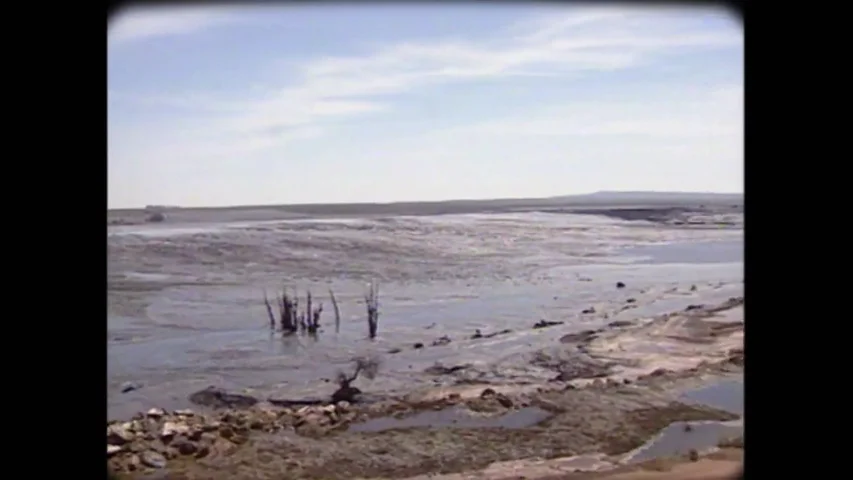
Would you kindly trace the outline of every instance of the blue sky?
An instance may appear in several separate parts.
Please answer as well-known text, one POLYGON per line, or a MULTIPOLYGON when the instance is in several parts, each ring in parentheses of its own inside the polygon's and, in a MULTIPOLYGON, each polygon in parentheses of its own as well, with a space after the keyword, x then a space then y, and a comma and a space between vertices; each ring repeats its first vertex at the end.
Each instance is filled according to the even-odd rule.
POLYGON ((364 202, 551 196, 607 190, 743 192, 743 33, 741 23, 724 10, 691 8, 487 4, 327 5, 137 9, 124 11, 112 20, 108 32, 108 208, 140 207, 149 204, 208 206, 255 204, 364 202))

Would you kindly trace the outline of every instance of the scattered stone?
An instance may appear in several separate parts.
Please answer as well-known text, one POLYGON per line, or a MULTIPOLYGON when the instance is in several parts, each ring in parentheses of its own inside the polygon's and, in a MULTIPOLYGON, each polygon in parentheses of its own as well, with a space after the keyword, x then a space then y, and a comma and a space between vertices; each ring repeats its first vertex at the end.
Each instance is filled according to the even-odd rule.
POLYGON ((181 455, 187 456, 196 454, 198 450, 198 446, 190 441, 183 440, 179 440, 172 445, 174 446, 181 455))
POLYGON ((560 343, 566 343, 585 342, 590 341, 595 338, 596 334, 600 332, 594 330, 585 330, 580 332, 571 334, 567 334, 560 338, 560 343))
POLYGON ((152 450, 149 450, 142 453, 140 457, 140 460, 142 464, 152 468, 159 469, 165 468, 167 461, 165 457, 161 454, 152 450))
POLYGON ((623 384, 628 385, 629 385, 633 382, 630 379, 626 378, 623 379, 623 384))
POLYGON ((418 342, 413 345, 414 350, 415 349, 420 349, 424 348, 424 344, 419 342, 418 342))
POLYGON ((533 325, 533 329, 539 329, 557 325, 561 325, 565 322, 559 321, 548 321, 543 319, 533 325))
POLYGON ((596 312, 595 308, 593 307, 589 307, 591 308, 586 309, 581 312, 583 314, 595 314, 596 312))
POLYGON ((179 409, 174 411, 174 414, 180 416, 194 416, 195 414, 196 413, 192 410, 188 409, 179 409))
POLYGON ((626 286, 623 282, 619 281, 621 282, 617 282, 616 287, 619 289, 625 288, 626 286))
POLYGON ((618 328, 623 327, 630 326, 634 323, 633 322, 625 320, 616 320, 618 321, 609 322, 608 327, 613 328, 618 328))
POLYGON ((135 437, 128 427, 128 422, 123 424, 115 424, 107 427, 107 444, 119 446, 124 445, 132 441, 135 437))
POLYGON ((452 340, 450 337, 446 336, 442 336, 432 342, 432 346, 441 346, 449 344, 452 340))
POLYGON ((699 455, 697 451, 698 450, 692 449, 689 452, 689 459, 691 462, 695 462, 699 460, 699 455))
POLYGON ((481 392, 480 397, 481 398, 488 398, 496 395, 496 391, 494 389, 490 388, 486 388, 481 392))
POLYGON ((347 401, 342 400, 342 401, 337 402, 336 406, 338 410, 342 413, 346 413, 350 410, 351 404, 347 401))
POLYGON ((390 354, 393 354, 400 353, 402 350, 399 348, 392 348, 386 353, 390 354))
POLYGON ((202 445, 198 450, 195 455, 196 458, 203 458, 210 454, 210 449, 207 445, 202 445))
POLYGON ((625 303, 632 304, 636 302, 636 299, 634 298, 628 298, 625 303))
POLYGON ((689 311, 696 310, 704 308, 704 305, 698 304, 699 305, 693 304, 689 305, 685 308, 685 311, 689 311))
POLYGON ((109 457, 123 450, 121 446, 107 444, 107 456, 109 457))
POLYGON ((141 384, 133 382, 126 382, 122 384, 121 389, 121 393, 127 393, 141 388, 142 386, 141 384))
POLYGON ((689 432, 693 431, 693 427, 689 423, 685 423, 684 426, 684 432, 689 432))
POLYGON ((218 408, 248 408, 258 403, 258 399, 247 395, 229 393, 222 389, 211 386, 194 393, 189 396, 189 400, 194 404, 218 408))
POLYGON ((425 373, 433 375, 447 375, 452 374, 470 367, 471 366, 467 364, 463 365, 458 365, 447 367, 437 363, 434 365, 425 369, 425 373))
POLYGON ((471 339, 478 339, 483 337, 483 334, 482 334, 480 329, 476 329, 474 335, 472 335, 471 339))
POLYGON ((496 399, 501 406, 505 408, 512 408, 513 404, 512 400, 507 397, 506 395, 502 394, 496 394, 496 399))
POLYGON ((165 415, 166 413, 163 409, 159 408, 152 408, 147 411, 146 415, 151 418, 159 418, 165 415))
POLYGON ((692 292, 694 292, 698 290, 697 286, 694 284, 695 285, 691 285, 690 290, 692 292))
POLYGON ((184 434, 189 433, 190 429, 187 425, 169 421, 166 421, 163 426, 160 432, 160 438, 167 439, 173 437, 178 434, 184 434))

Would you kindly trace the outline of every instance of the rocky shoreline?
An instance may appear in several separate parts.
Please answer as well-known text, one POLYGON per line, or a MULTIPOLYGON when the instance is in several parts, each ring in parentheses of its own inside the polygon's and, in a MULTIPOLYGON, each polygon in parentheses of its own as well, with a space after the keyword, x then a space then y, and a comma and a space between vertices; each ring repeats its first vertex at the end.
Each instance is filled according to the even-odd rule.
POLYGON ((742 322, 713 322, 713 316, 744 304, 741 296, 714 307, 700 307, 659 318, 644 326, 618 325, 609 332, 592 332, 565 340, 567 347, 596 354, 621 334, 620 329, 655 329, 680 321, 689 328, 690 337, 679 340, 714 350, 715 361, 701 360, 686 368, 659 368, 636 375, 595 373, 586 379, 583 371, 539 385, 462 384, 419 391, 397 398, 372 399, 356 395, 347 400, 287 401, 265 401, 212 388, 195 393, 206 407, 190 410, 165 411, 155 407, 126 421, 107 422, 107 467, 118 476, 155 478, 403 478, 425 473, 452 473, 487 467, 491 463, 532 457, 551 458, 599 452, 615 455, 630 451, 674 421, 733 420, 736 414, 704 406, 680 402, 670 391, 676 386, 742 372, 743 348, 732 348, 730 340, 742 334, 742 322), (406 419, 431 411, 441 423, 444 412, 463 412, 487 426, 511 414, 523 417, 534 408, 543 417, 517 428, 486 428, 455 425, 457 416, 431 428, 385 428, 367 432, 352 428, 374 419, 406 419))

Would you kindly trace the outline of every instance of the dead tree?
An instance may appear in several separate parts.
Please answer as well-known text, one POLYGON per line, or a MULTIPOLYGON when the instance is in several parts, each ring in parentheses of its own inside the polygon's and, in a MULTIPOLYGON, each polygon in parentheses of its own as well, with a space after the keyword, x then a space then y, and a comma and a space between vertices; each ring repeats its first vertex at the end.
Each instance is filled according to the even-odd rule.
POLYGON ((329 289, 330 298, 333 305, 334 310, 335 314, 335 332, 339 334, 340 326, 340 310, 333 291, 329 289))
POLYGON ((369 330, 369 339, 375 339, 377 333, 379 316, 378 293, 378 283, 374 282, 371 282, 368 293, 365 294, 365 300, 367 311, 367 318, 369 330))
MULTIPOLYGON (((297 332, 315 334, 319 331, 321 314, 323 310, 323 306, 321 302, 315 306, 311 292, 307 290, 306 301, 306 311, 300 311, 298 295, 295 293, 291 296, 284 287, 281 294, 277 299, 279 314, 278 322, 280 326, 280 331, 286 335, 292 334, 297 332)), ((264 292, 264 299, 270 323, 271 330, 275 329, 276 321, 276 317, 266 292, 264 292)))
POLYGON ((363 392, 350 384, 357 379, 360 373, 369 379, 374 379, 379 370, 380 362, 378 358, 367 358, 361 357, 354 359, 355 366, 354 373, 348 376, 343 371, 339 371, 337 375, 337 381, 339 388, 332 394, 332 402, 337 403, 341 401, 346 401, 351 403, 355 403, 357 395, 363 392))

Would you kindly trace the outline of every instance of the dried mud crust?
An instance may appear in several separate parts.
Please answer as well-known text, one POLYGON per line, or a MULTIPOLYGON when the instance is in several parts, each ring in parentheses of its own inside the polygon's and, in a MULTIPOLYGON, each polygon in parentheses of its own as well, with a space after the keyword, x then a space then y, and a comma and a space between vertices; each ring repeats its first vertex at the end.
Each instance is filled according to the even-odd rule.
MULTIPOLYGON (((461 472, 483 468, 494 462, 535 457, 547 459, 596 452, 618 454, 634 449, 673 421, 730 420, 736 415, 709 408, 673 402, 639 387, 614 385, 610 388, 596 388, 542 392, 529 402, 555 414, 550 419, 534 427, 523 429, 458 429, 448 428, 392 430, 374 433, 356 433, 336 430, 313 436, 286 427, 274 433, 264 433, 260 426, 255 434, 229 432, 223 437, 221 428, 212 431, 203 458, 173 452, 166 467, 156 471, 159 478, 192 479, 302 479, 403 478, 421 474, 461 472)), ((139 456, 139 453, 129 453, 111 458, 113 468, 130 477, 145 478, 156 470, 136 462, 132 473, 126 468, 129 455, 139 456)))

